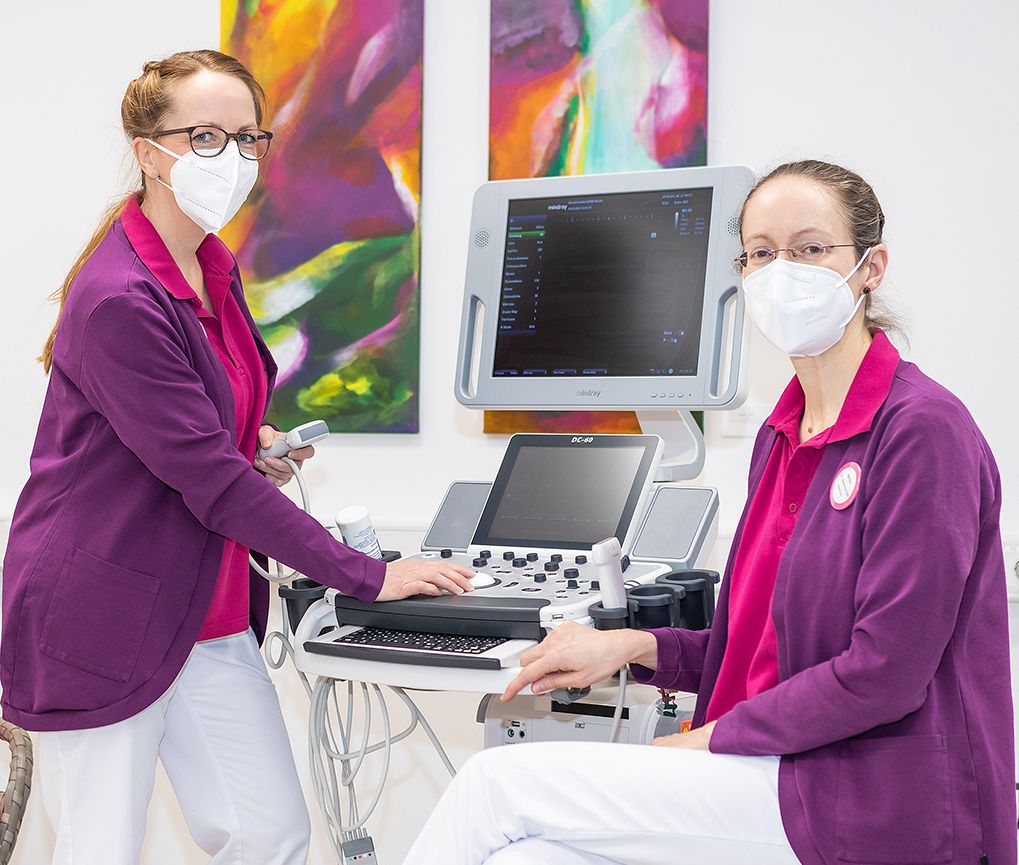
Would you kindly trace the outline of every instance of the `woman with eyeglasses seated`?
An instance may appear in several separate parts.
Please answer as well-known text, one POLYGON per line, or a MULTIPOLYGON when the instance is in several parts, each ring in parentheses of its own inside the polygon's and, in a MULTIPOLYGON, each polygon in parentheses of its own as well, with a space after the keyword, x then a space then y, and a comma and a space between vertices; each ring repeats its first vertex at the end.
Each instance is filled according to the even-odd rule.
POLYGON ((661 738, 650 747, 572 742, 519 745, 488 750, 470 760, 441 799, 405 865, 454 865, 559 863, 803 865, 1015 865, 1017 835, 1008 631, 999 518, 1001 487, 994 459, 972 417, 957 398, 900 357, 872 300, 888 267, 883 214, 871 187, 854 173, 829 163, 807 161, 782 165, 756 184, 739 215, 744 253, 738 258, 749 315, 766 337, 791 358, 795 374, 757 438, 750 467, 748 500, 738 526, 711 630, 596 631, 571 623, 557 629, 523 658, 523 669, 504 695, 590 685, 628 664, 637 681, 698 694, 692 732, 661 738))
MULTIPOLYGON (((264 91, 243 64, 217 51, 194 51, 151 62, 128 87, 121 108, 124 129, 141 173, 140 188, 111 208, 59 291, 60 314, 42 358, 50 377, 28 480, 14 514, 3 571, 3 637, 0 654, 3 718, 39 733, 36 742, 43 800, 56 829, 55 863, 62 865, 138 865, 157 760, 163 763, 196 843, 219 865, 304 865, 310 824, 277 698, 259 654, 269 607, 268 583, 249 572, 249 548, 261 551, 310 577, 367 602, 470 589, 469 570, 420 560, 386 564, 349 549, 276 489, 292 476, 286 462, 255 459, 256 446, 269 447, 281 433, 263 423, 277 369, 248 312, 234 256, 214 234, 235 215, 254 183, 273 136, 263 128, 264 91)), ((288 452, 297 465, 313 454, 308 446, 288 452)))

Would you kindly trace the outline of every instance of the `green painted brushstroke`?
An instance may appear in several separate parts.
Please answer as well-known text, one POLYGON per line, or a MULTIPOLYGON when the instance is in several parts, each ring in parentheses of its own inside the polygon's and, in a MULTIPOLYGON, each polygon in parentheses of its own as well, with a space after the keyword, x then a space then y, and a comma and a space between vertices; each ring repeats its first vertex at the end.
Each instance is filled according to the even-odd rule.
POLYGON ((261 328, 270 347, 292 337, 296 328, 303 327, 310 350, 296 375, 279 386, 274 395, 269 419, 282 428, 294 427, 313 415, 347 432, 417 431, 419 292, 415 290, 409 299, 400 300, 410 284, 417 281, 419 230, 404 235, 367 240, 326 251, 300 277, 314 284, 313 296, 287 316, 261 328), (389 324, 399 313, 400 327, 378 344, 362 348, 346 364, 335 365, 339 346, 350 345, 389 324))

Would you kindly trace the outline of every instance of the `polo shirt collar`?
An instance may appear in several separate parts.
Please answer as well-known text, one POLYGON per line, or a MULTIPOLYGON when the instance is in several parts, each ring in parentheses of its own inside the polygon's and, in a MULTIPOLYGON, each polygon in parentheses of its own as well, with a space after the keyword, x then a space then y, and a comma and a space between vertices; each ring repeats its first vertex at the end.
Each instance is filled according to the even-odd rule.
MULTIPOLYGON (((136 198, 132 196, 124 207, 120 217, 123 228, 131 245, 143 263, 169 294, 177 299, 200 303, 199 299, 184 277, 158 232, 143 212, 136 198)), ((229 280, 234 266, 233 256, 223 242, 213 234, 208 234, 195 253, 207 281, 229 280)))
MULTIPOLYGON (((877 330, 853 380, 837 420, 826 436, 822 434, 808 441, 818 444, 846 440, 869 430, 875 416, 887 397, 900 359, 898 351, 883 332, 877 330)), ((774 430, 787 436, 795 445, 799 443, 799 427, 805 405, 805 397, 798 378, 794 376, 781 396, 767 423, 774 430)))

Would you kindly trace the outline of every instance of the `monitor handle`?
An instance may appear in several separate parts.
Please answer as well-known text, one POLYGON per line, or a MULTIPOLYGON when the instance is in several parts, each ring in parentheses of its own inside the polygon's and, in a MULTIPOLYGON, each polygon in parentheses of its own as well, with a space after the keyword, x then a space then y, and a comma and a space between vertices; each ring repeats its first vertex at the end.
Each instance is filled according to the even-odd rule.
POLYGON ((459 401, 465 404, 477 396, 476 372, 480 360, 477 356, 481 350, 481 341, 479 337, 479 330, 483 326, 485 305, 478 295, 471 293, 466 302, 462 323, 462 331, 460 345, 462 354, 458 360, 458 374, 455 380, 456 395, 459 401))
POLYGON ((664 441, 662 460, 654 480, 659 481, 674 481, 691 480, 701 474, 705 459, 705 445, 702 431, 689 410, 651 410, 639 409, 635 412, 643 434, 658 434, 664 441))
POLYGON ((740 386, 741 371, 739 367, 742 362, 741 352, 745 321, 745 299, 742 291, 737 286, 730 286, 718 297, 715 329, 709 385, 709 397, 713 403, 725 406, 737 398, 740 386), (720 394, 723 357, 728 353, 728 379, 725 392, 720 394), (732 323, 732 338, 729 344, 725 345, 725 333, 730 319, 732 323), (735 297, 734 304, 729 302, 735 297))

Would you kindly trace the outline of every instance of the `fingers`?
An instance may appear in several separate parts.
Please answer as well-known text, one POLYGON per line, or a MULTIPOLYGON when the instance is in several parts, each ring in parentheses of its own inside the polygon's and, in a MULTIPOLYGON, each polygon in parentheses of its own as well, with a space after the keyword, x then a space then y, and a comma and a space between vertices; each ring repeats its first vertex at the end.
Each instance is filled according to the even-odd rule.
POLYGON ((410 597, 414 595, 422 595, 437 596, 441 595, 441 589, 436 585, 429 582, 421 581, 414 581, 403 586, 403 597, 410 597))
POLYGON ((304 461, 314 456, 315 451, 313 446, 310 445, 289 451, 288 456, 300 465, 304 461))
POLYGON ((467 578, 475 577, 476 572, 469 568, 452 564, 446 565, 447 570, 453 571, 467 578))
POLYGON ((262 425, 258 431, 258 438, 260 446, 264 448, 270 447, 273 443, 278 432, 272 427, 268 425, 262 425))
POLYGON ((563 689, 584 687, 590 683, 582 673, 578 672, 571 673, 558 673, 540 678, 532 683, 532 693, 541 694, 559 688, 563 689))
POLYGON ((548 658, 542 658, 535 663, 525 666, 518 675, 510 684, 500 698, 502 702, 506 702, 516 696, 526 686, 556 671, 555 666, 548 658))
POLYGON ((442 575, 459 587, 464 591, 473 591, 473 587, 470 581, 469 576, 464 573, 465 569, 448 566, 439 571, 442 575))

